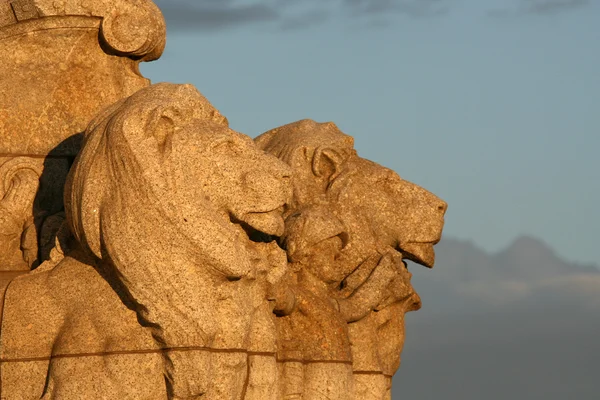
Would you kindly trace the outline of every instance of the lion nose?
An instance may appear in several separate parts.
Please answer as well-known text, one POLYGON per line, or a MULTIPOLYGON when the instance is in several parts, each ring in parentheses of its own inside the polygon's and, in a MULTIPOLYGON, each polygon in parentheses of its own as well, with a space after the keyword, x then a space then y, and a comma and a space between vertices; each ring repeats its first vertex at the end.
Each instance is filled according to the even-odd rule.
POLYGON ((427 200, 431 207, 431 210, 435 210, 439 212, 442 216, 444 216, 448 208, 448 204, 444 201, 435 195, 429 192, 424 189, 422 189, 428 199, 427 200))
POLYGON ((448 208, 448 204, 442 200, 439 200, 439 204, 438 204, 437 208, 442 214, 443 215, 445 214, 448 208))

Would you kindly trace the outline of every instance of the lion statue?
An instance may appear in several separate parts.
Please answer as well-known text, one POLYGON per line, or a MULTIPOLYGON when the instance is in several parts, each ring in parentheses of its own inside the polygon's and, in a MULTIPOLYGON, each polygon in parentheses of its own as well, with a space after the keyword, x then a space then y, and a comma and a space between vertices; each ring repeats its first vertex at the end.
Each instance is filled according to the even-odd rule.
POLYGON ((283 160, 292 167, 293 198, 285 214, 287 228, 281 240, 288 254, 291 283, 298 300, 287 307, 286 315, 278 319, 281 357, 290 373, 283 375, 283 391, 304 399, 340 399, 382 400, 391 398, 391 378, 399 366, 404 339, 404 313, 421 308, 420 299, 412 287, 404 258, 431 268, 434 263, 434 245, 441 239, 446 203, 427 191, 399 177, 395 172, 358 156, 353 147, 353 140, 331 123, 320 124, 310 120, 302 120, 267 132, 255 139, 259 147, 283 160), (328 387, 347 381, 353 393, 329 391, 328 387), (292 362, 300 357, 305 365, 292 362), (352 354, 348 357, 345 352, 346 348, 352 354))
POLYGON ((103 111, 88 125, 82 150, 70 172, 65 195, 66 220, 73 236, 63 256, 27 275, 14 279, 7 288, 0 335, 2 399, 69 399, 92 398, 137 399, 276 399, 277 376, 275 316, 269 294, 286 272, 286 255, 272 239, 284 233, 283 209, 291 195, 289 166, 258 149, 250 138, 228 128, 227 120, 195 89, 188 85, 158 84, 142 90, 103 111))

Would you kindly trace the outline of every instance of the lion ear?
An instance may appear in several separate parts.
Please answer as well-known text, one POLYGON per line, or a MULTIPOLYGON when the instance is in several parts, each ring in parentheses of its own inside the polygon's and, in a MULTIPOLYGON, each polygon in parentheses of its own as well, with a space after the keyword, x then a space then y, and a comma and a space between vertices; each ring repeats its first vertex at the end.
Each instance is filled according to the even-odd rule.
POLYGON ((329 181, 334 180, 341 171, 344 158, 338 152, 331 148, 320 147, 315 150, 312 163, 312 170, 316 177, 324 178, 329 181))
POLYGON ((23 157, 17 157, 5 163, 0 166, 0 203, 3 203, 4 207, 15 212, 19 210, 26 213, 28 207, 32 205, 39 186, 39 180, 42 172, 40 166, 23 157))
POLYGON ((178 121, 180 114, 176 108, 172 107, 159 107, 153 111, 145 126, 146 135, 153 138, 156 142, 159 152, 163 155, 167 155, 171 152, 172 146, 172 137, 175 131, 176 123, 178 121))

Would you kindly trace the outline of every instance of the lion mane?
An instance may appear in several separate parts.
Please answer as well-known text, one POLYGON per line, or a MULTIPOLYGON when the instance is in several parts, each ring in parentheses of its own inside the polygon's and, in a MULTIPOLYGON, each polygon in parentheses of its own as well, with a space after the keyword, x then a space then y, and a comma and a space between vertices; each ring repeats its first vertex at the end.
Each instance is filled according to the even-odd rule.
MULTIPOLYGON (((269 235, 280 234, 283 227, 281 211, 289 196, 286 177, 290 175, 285 164, 258 149, 250 138, 229 129, 227 121, 196 89, 188 85, 156 84, 105 110, 88 126, 83 147, 69 175, 65 197, 67 220, 76 240, 128 307, 135 311, 142 326, 148 328, 161 349, 193 348, 222 349, 244 352, 248 347, 248 334, 256 305, 248 278, 254 266, 247 229, 261 231, 269 235)), ((166 374, 172 390, 177 394, 177 370, 192 371, 202 368, 193 358, 165 352, 166 374)), ((195 378, 187 376, 183 396, 202 393, 204 388, 193 389, 195 378)))
MULTIPOLYGON (((227 121, 191 86, 160 84, 144 90, 106 110, 91 123, 86 133, 84 146, 73 167, 66 187, 65 200, 68 223, 77 240, 98 262, 110 276, 115 277, 142 319, 158 330, 153 334, 165 342, 180 342, 179 338, 167 338, 166 331, 178 336, 185 332, 195 332, 195 336, 183 340, 181 345, 200 342, 207 345, 210 335, 215 333, 216 327, 199 321, 210 321, 213 313, 208 287, 217 285, 217 280, 246 273, 249 268, 244 262, 243 250, 235 233, 200 194, 196 194, 200 207, 180 207, 185 183, 176 172, 179 166, 167 158, 176 156, 178 143, 168 130, 192 119, 204 119, 204 129, 199 134, 205 142, 205 152, 210 151, 211 140, 227 127, 227 121), (199 278, 191 276, 206 271, 207 290, 198 295, 192 287, 181 287, 183 282, 196 282, 199 278), (194 270, 172 267, 173 265, 210 264, 214 269, 194 270), (220 278, 218 271, 226 271, 220 278)), ((202 157, 196 161, 201 169, 202 157)))
MULTIPOLYGON (((433 245, 440 240, 446 204, 431 193, 403 179, 391 170, 358 156, 353 147, 353 141, 333 124, 302 120, 267 132, 255 139, 259 147, 289 164, 294 172, 292 179, 294 198, 286 214, 286 231, 282 240, 293 270, 300 276, 310 275, 329 289, 316 293, 323 303, 328 300, 338 304, 336 312, 347 325, 354 370, 360 372, 355 378, 356 398, 364 398, 362 381, 373 374, 391 376, 398 367, 404 338, 403 313, 420 308, 420 300, 410 284, 410 274, 402 263, 403 257, 432 268, 434 260, 433 245)), ((316 316, 303 331, 294 332, 293 323, 288 324, 289 335, 306 342, 304 352, 309 353, 323 334, 317 329, 323 322, 316 316)), ((302 319, 301 312, 288 316, 291 321, 302 319)), ((340 342, 337 347, 347 346, 340 342)))

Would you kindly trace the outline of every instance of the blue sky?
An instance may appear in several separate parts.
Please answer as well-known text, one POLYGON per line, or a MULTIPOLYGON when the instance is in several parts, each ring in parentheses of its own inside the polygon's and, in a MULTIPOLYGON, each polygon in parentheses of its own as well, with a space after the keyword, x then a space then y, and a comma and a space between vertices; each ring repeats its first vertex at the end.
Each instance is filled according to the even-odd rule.
POLYGON ((523 233, 541 238, 569 260, 600 263, 596 241, 600 227, 600 157, 600 2, 596 0, 307 0, 298 1, 268 0, 253 1, 215 0, 194 1, 158 0, 167 18, 169 32, 167 50, 160 61, 142 66, 142 73, 153 80, 193 84, 229 118, 232 128, 253 136, 282 124, 305 118, 335 122, 343 131, 354 136, 358 153, 395 170, 402 176, 423 186, 449 202, 445 235, 470 240, 488 250, 499 250, 523 233))

